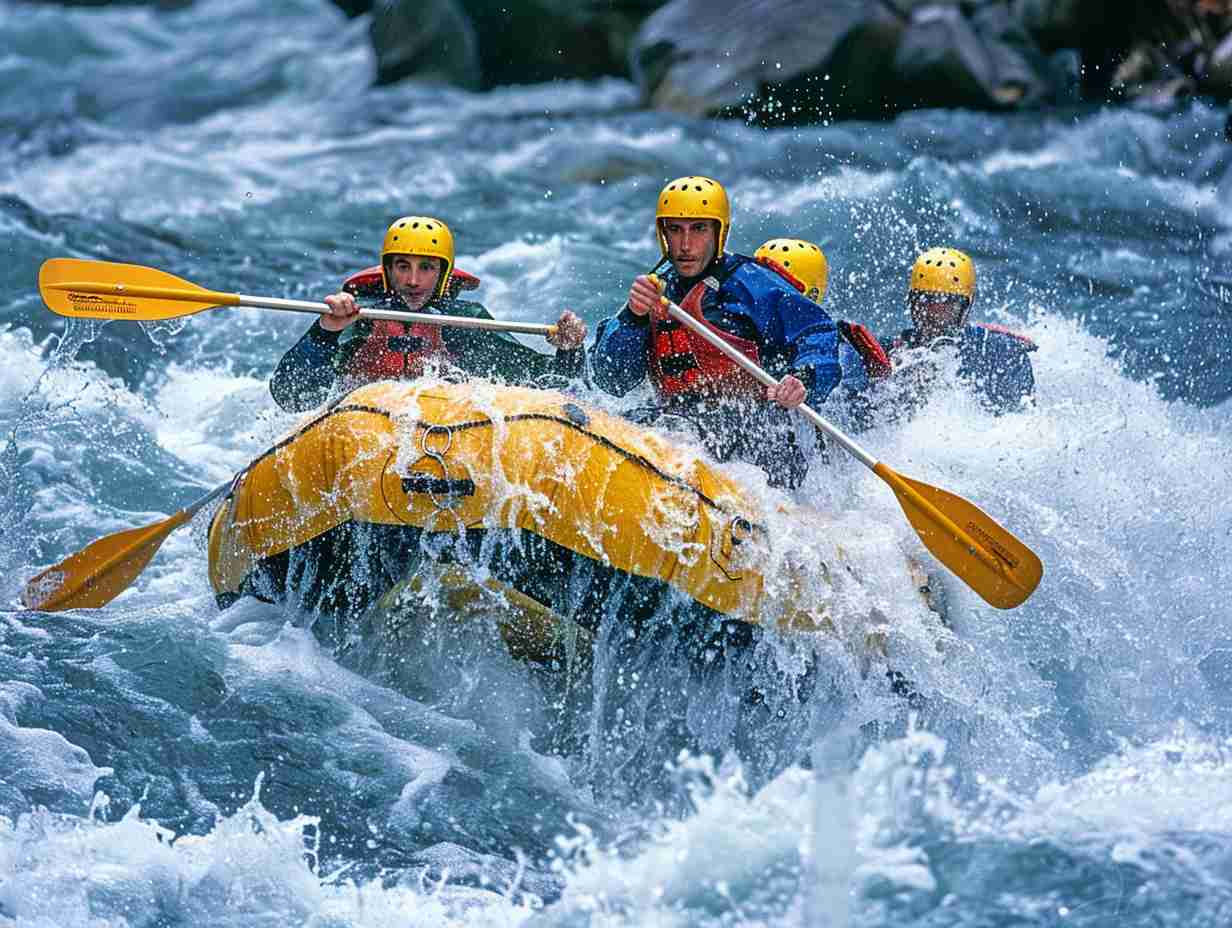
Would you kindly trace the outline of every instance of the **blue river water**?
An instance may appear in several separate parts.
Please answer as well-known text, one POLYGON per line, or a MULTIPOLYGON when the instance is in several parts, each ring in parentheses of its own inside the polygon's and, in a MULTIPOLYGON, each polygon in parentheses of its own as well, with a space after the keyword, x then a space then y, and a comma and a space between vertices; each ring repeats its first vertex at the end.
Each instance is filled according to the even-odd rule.
MULTIPOLYGON (((624 81, 508 87, 480 95, 415 84, 373 89, 365 29, 322 0, 201 0, 186 10, 80 10, 0 1, 0 538, 0 926, 489 925, 1228 926, 1232 916, 1232 507, 1226 487, 1232 471, 1232 148, 1223 139, 1224 113, 1198 101, 1167 117, 1120 108, 1008 116, 928 111, 885 122, 769 130, 644 112, 624 81), (569 306, 593 325, 620 305, 632 277, 654 263, 653 196, 665 180, 690 172, 720 177, 735 201, 731 247, 746 254, 770 236, 800 236, 820 243, 831 260, 830 311, 888 334, 904 326, 906 269, 920 248, 947 243, 972 253, 980 270, 977 315, 1034 339, 1037 400, 1027 410, 993 418, 959 390, 938 389, 918 415, 860 436, 876 458, 980 503, 1042 556, 1046 578, 1026 606, 1000 613, 938 571, 949 627, 938 629, 899 575, 920 546, 885 485, 848 460, 814 468, 798 499, 828 513, 817 525, 783 527, 805 552, 844 546, 863 595, 896 630, 890 645, 923 699, 913 710, 847 656, 824 654, 825 686, 779 716, 797 751, 759 765, 719 738, 617 791, 595 740, 561 752, 545 748, 544 684, 522 666, 485 653, 445 657, 413 686, 389 687, 337 662, 285 608, 247 601, 220 612, 209 589, 201 519, 170 538, 133 587, 106 608, 48 615, 20 608, 24 580, 103 534, 158 521, 228 478, 299 421, 272 406, 265 382, 305 316, 226 308, 167 323, 66 324, 43 307, 36 281, 42 260, 65 255, 151 265, 217 290, 317 300, 374 258, 386 224, 407 212, 444 217, 458 237, 458 265, 483 279, 478 295, 494 316, 548 322, 569 306)), ((705 733, 715 692, 685 693, 689 722, 705 733)), ((620 681, 604 682, 609 709, 645 707, 620 681)))

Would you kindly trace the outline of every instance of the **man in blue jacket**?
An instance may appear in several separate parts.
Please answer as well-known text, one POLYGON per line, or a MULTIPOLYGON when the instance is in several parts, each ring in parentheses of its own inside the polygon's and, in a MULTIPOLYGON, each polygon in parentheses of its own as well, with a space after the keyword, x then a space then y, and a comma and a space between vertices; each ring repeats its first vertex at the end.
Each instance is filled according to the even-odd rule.
POLYGON ((670 182, 659 195, 656 212, 656 229, 663 262, 671 263, 660 279, 644 274, 634 280, 621 313, 600 323, 590 359, 595 382, 606 391, 621 396, 649 378, 660 401, 655 407, 636 411, 633 417, 649 423, 669 412, 693 423, 707 448, 718 460, 742 459, 763 467, 774 485, 794 487, 803 479, 808 464, 796 440, 796 423, 788 411, 807 400, 814 406, 824 400, 841 379, 837 326, 823 310, 778 275, 750 258, 725 252, 730 225, 730 206, 724 187, 708 177, 690 176, 670 182), (779 384, 765 388, 726 356, 669 316, 660 301, 661 292, 777 379, 779 384))
POLYGON ((898 369, 904 350, 920 348, 940 349, 948 345, 957 348, 959 360, 958 377, 969 389, 973 390, 987 409, 998 414, 1016 409, 1034 393, 1034 376, 1029 354, 1038 347, 1028 338, 992 324, 968 322, 975 295, 975 268, 972 259, 964 253, 950 248, 932 248, 920 254, 913 265, 909 280, 908 303, 913 325, 892 341, 890 353, 898 369))

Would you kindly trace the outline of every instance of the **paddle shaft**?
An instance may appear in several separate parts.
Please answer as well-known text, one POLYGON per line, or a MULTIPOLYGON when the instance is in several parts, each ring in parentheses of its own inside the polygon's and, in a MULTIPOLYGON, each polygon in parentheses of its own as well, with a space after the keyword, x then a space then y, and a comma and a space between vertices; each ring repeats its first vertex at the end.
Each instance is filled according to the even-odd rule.
MULTIPOLYGON (((794 408, 887 483, 900 498, 906 496, 912 503, 957 540, 989 568, 1001 574, 1005 573, 1004 566, 995 556, 991 555, 962 528, 909 485, 894 471, 873 457, 852 439, 806 404, 802 404, 794 408)), ((669 299, 662 297, 662 302, 672 317, 719 350, 765 386, 774 386, 779 382, 754 362, 669 299)))
MULTIPOLYGON (((663 302, 672 317, 722 352, 765 386, 775 386, 779 382, 759 366, 676 304, 664 297, 663 302)), ((806 404, 802 404, 794 408, 871 470, 876 470, 878 462, 852 439, 806 404)))
POLYGON ((176 515, 183 515, 186 520, 191 518, 202 509, 223 495, 235 484, 237 477, 248 471, 247 467, 239 474, 232 477, 181 511, 176 515))
MULTIPOLYGON (((326 315, 331 311, 327 303, 181 288, 141 286, 92 282, 67 282, 51 285, 58 290, 112 296, 130 296, 136 298, 159 299, 201 304, 206 303, 222 306, 237 306, 326 315)), ((556 330, 554 325, 388 310, 360 308, 359 318, 520 333, 544 336, 554 335, 556 330)))

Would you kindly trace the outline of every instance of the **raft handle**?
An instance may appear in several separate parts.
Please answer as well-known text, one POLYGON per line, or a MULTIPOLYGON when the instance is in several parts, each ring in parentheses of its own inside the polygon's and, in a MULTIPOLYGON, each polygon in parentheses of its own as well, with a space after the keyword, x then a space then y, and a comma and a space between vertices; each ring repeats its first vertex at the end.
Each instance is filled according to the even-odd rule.
POLYGON ((407 476, 401 476, 401 483, 403 491, 408 494, 416 493, 429 494, 435 497, 448 497, 473 496, 477 490, 474 481, 468 478, 458 479, 438 478, 422 473, 414 473, 407 476))

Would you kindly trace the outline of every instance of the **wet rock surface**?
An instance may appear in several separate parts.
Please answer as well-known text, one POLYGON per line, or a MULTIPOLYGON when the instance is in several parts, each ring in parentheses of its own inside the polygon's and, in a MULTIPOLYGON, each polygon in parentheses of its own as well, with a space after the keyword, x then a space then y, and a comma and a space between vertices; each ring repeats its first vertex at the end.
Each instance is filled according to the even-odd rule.
MULTIPOLYGON (((617 76, 635 81, 645 107, 690 115, 741 117, 760 124, 804 124, 835 118, 878 118, 921 107, 1009 110, 1079 102, 1129 101, 1157 109, 1194 94, 1232 100, 1232 4, 1225 0, 1145 0, 1130 5, 1112 0, 825 0, 533 0, 504 4, 468 0, 332 0, 347 17, 369 16, 369 35, 376 60, 375 83, 387 85, 407 78, 477 90, 510 85, 617 76)), ((147 0, 137 4, 167 10, 191 6, 191 0, 147 0)), ((108 6, 108 0, 68 0, 67 6, 108 6)))
MULTIPOLYGON (((755 0, 751 2, 687 0, 634 0, 576 5, 550 0, 501 7, 472 0, 434 0, 425 8, 405 0, 379 0, 372 13, 380 83, 408 77, 443 80, 469 88, 618 74, 635 80, 645 106, 692 115, 740 116, 762 124, 799 124, 846 117, 875 118, 918 107, 961 107, 990 110, 1018 109, 1086 100, 1129 99, 1158 107, 1192 93, 1232 97, 1232 42, 1224 41, 1232 15, 1218 0, 1157 0, 1124 8, 1110 0, 989 0, 961 3, 841 0, 820 4, 806 0, 755 0)), ((364 0, 337 0, 349 13, 359 9, 364 0)))

